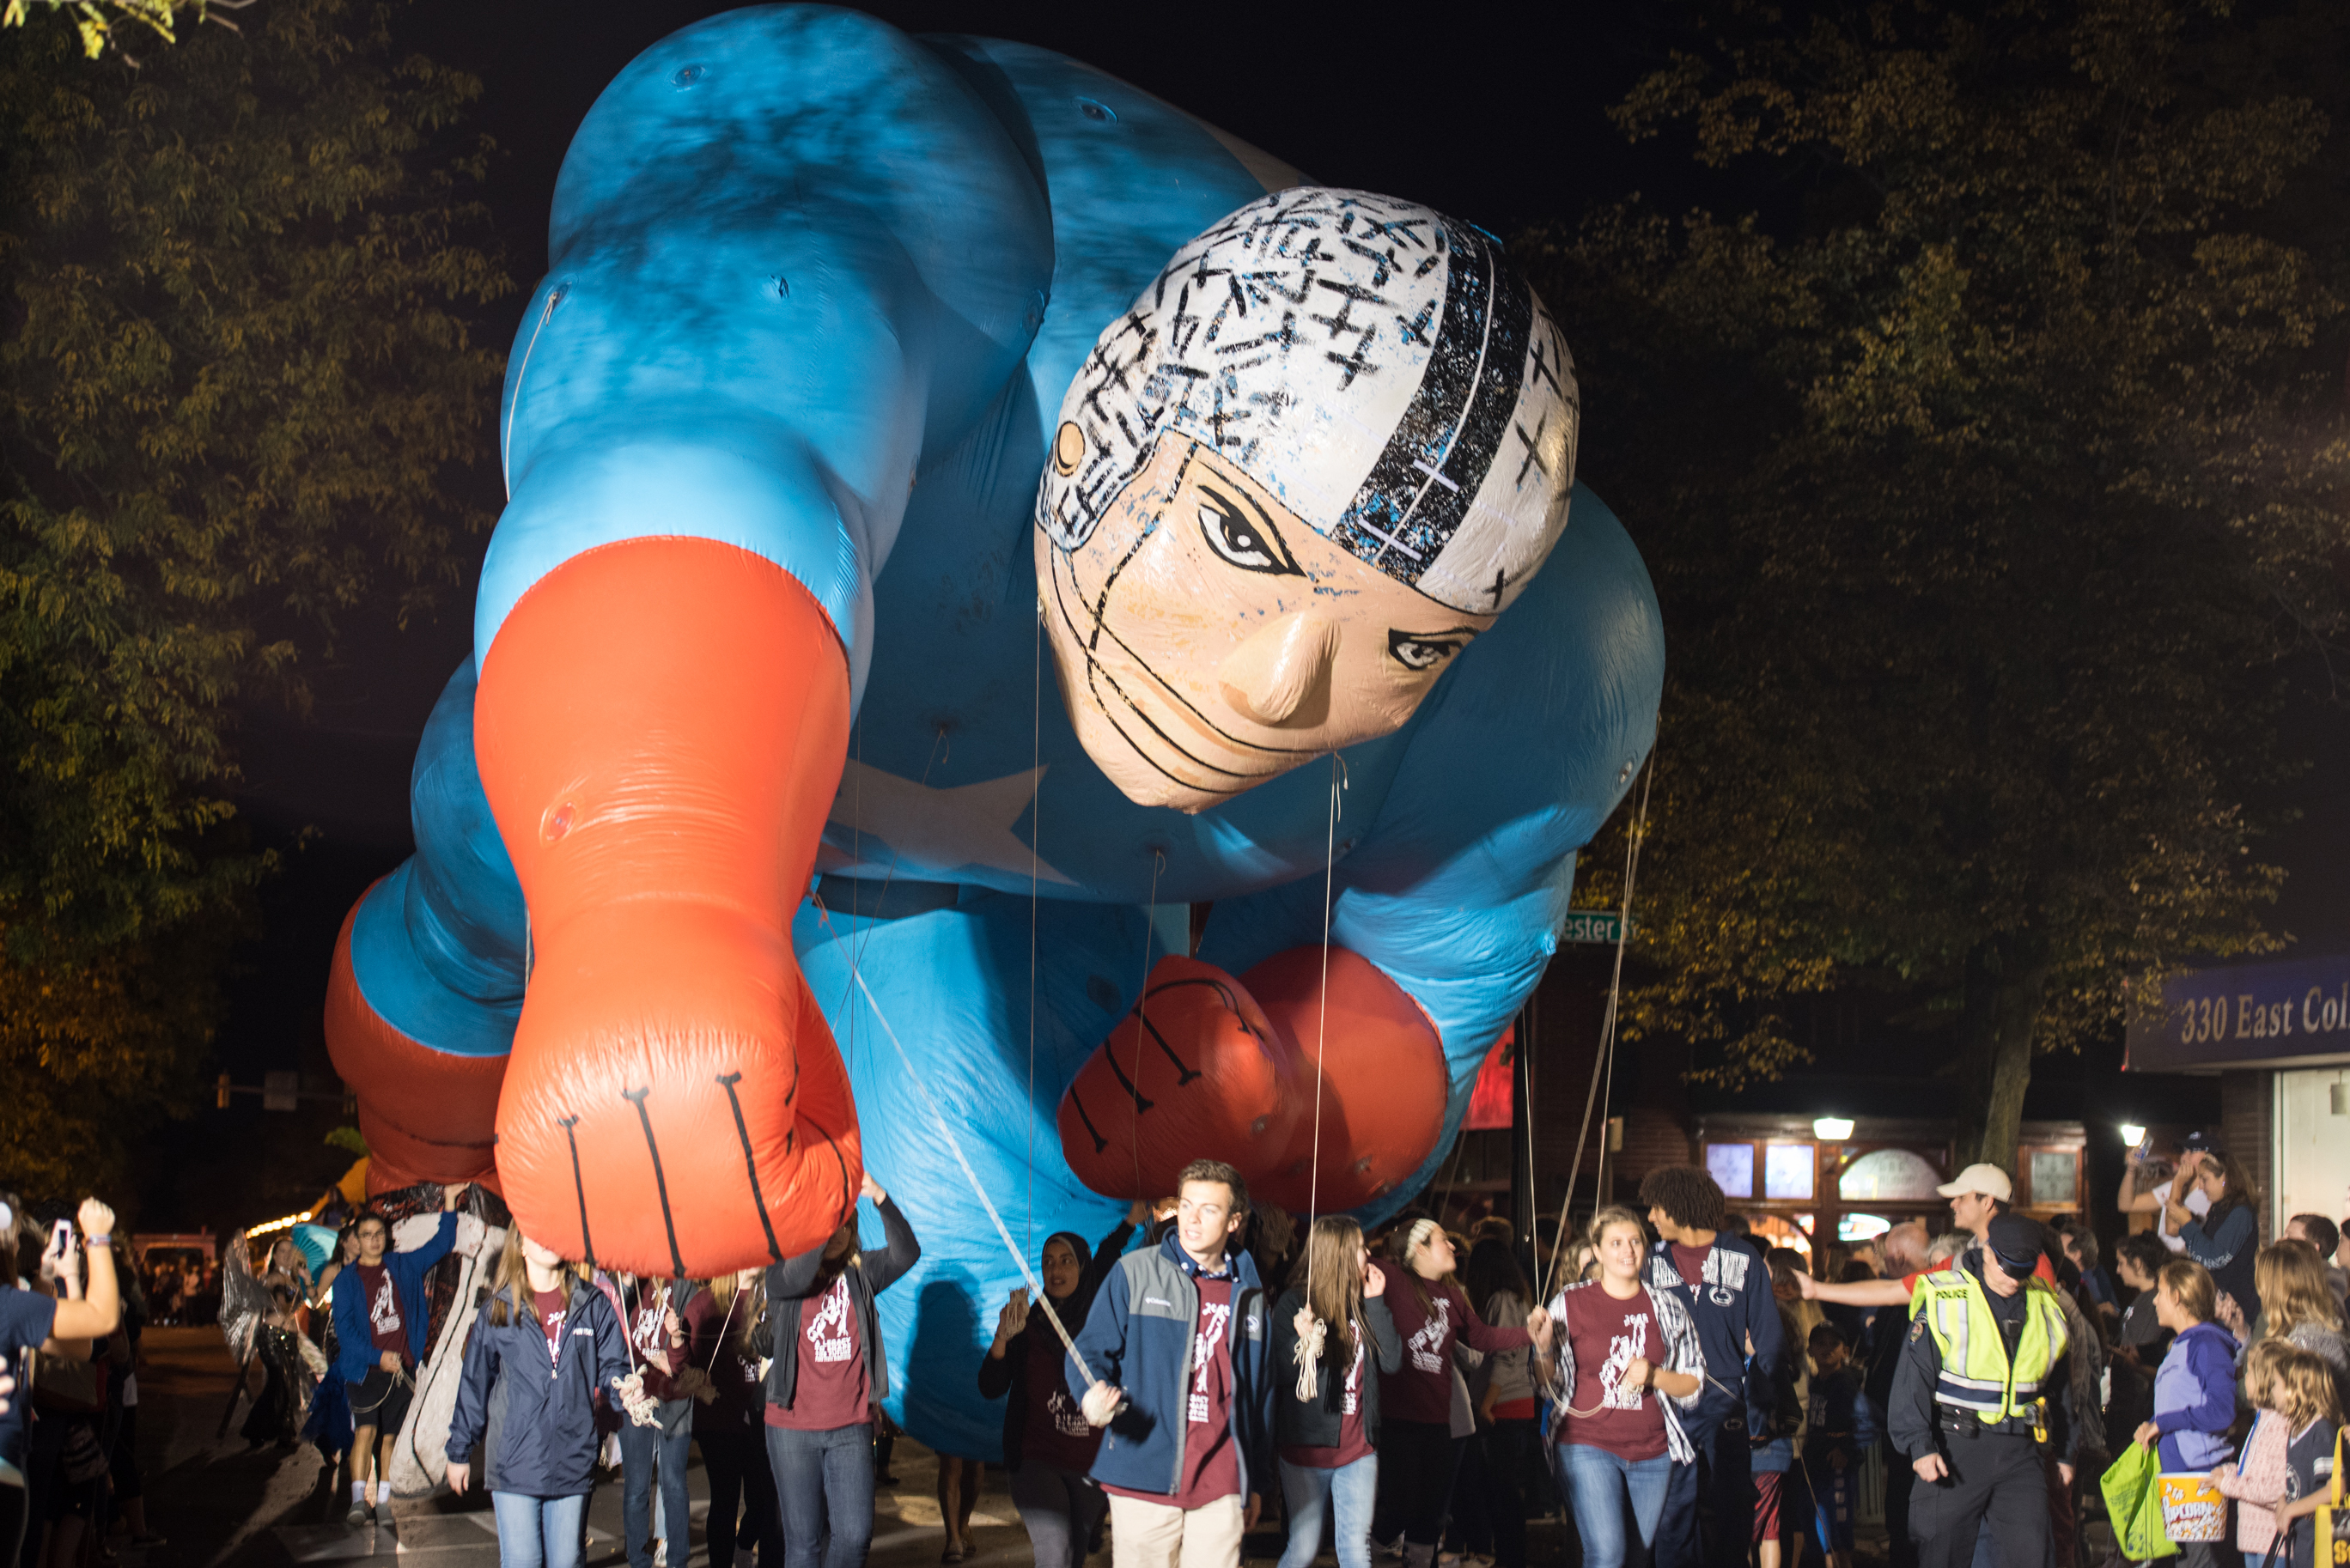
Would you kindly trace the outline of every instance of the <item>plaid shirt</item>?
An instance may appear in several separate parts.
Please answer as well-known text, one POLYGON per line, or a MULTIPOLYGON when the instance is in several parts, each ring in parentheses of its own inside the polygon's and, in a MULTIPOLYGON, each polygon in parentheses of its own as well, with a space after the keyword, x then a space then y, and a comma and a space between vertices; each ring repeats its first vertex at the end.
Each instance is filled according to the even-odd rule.
MULTIPOLYGON (((1662 1369, 1697 1377, 1697 1387, 1686 1397, 1659 1394, 1671 1460, 1678 1464, 1693 1464, 1696 1451, 1681 1428, 1679 1411, 1695 1408, 1705 1387, 1705 1359, 1697 1329, 1686 1308, 1668 1290, 1649 1289, 1648 1293, 1657 1310, 1657 1329, 1667 1348, 1662 1369)), ((1555 1421, 1563 1432, 1573 1417, 1566 1413, 1576 1375, 1571 1339, 1567 1330, 1566 1296, 1571 1292, 1600 1288, 1597 1281, 1568 1284, 1555 1295, 1548 1310, 1555 1324, 1554 1352, 1545 1373, 1546 1391, 1555 1408, 1555 1421)))

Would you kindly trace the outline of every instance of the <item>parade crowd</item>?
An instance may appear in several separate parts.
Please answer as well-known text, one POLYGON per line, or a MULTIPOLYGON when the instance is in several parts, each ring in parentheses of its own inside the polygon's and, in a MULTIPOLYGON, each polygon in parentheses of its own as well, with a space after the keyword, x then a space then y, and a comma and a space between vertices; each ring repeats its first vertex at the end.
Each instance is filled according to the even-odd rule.
MULTIPOLYGON (((1399 1555, 1405 1568, 1525 1568, 1527 1519, 1557 1510, 1583 1568, 1796 1568, 1808 1554, 1849 1568, 1861 1472, 1876 1456, 1895 1568, 2092 1568, 2079 1523, 2099 1471, 2133 1442, 2229 1499, 2226 1538, 2181 1543, 2183 1568, 2311 1565, 2350 1379, 2339 1231, 2311 1214, 2264 1247, 2242 1167, 2195 1137, 2173 1168, 2134 1156, 2119 1204, 2151 1220, 2118 1246, 2116 1292, 2090 1231, 2013 1213, 2007 1172, 1976 1164, 1941 1188, 1958 1229, 1936 1237, 1912 1220, 1863 1245, 1825 1282, 1793 1250, 1763 1247, 1696 1166, 1649 1171, 1635 1208, 1602 1207, 1578 1238, 1485 1218, 1462 1235, 1414 1210, 1369 1237, 1349 1218, 1321 1217, 1301 1236, 1276 1209, 1256 1213, 1235 1170, 1204 1158, 1099 1241, 1057 1231, 1033 1262, 1040 1293, 1013 1293, 973 1372, 982 1397, 1003 1402, 1003 1463, 1039 1568, 1075 1568, 1107 1541, 1118 1568, 1233 1568, 1251 1532, 1284 1530, 1279 1568, 1304 1568, 1328 1546, 1343 1568, 1399 1555)), ((712 1568, 863 1568, 888 1455, 889 1372, 875 1303, 920 1256, 906 1216, 868 1173, 883 1241, 862 1245, 854 1208, 826 1243, 773 1267, 702 1282, 588 1272, 513 1228, 474 1300, 445 1442, 449 1488, 489 1492, 503 1563, 562 1568, 580 1562, 598 1471, 618 1464, 632 1568, 688 1564, 688 1449, 699 1448, 711 1495, 704 1545, 712 1568)), ((99 1552, 109 1517, 148 1543, 135 1459, 135 1306, 118 1285, 110 1210, 93 1199, 47 1239, 38 1280, 0 1289, 0 1564, 70 1568, 99 1552)), ((288 1241, 271 1248, 255 1347, 269 1379, 244 1432, 256 1444, 308 1438, 348 1472, 350 1525, 387 1519, 386 1459, 432 1351, 432 1270, 456 1242, 462 1188, 420 1216, 359 1210, 318 1270, 288 1241)), ((939 1456, 945 1563, 964 1559, 981 1464, 939 1456)), ((23 1209, 0 1193, 12 1241, 23 1209)))

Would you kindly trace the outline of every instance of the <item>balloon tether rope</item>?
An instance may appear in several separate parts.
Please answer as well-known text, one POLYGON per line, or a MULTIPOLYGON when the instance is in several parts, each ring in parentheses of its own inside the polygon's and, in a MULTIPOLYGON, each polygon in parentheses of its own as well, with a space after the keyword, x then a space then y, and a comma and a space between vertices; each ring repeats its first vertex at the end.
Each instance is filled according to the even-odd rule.
MULTIPOLYGON (((994 1203, 977 1177, 950 1124, 931 1095, 855 961, 852 950, 851 979, 862 992, 883 1033, 895 1049, 906 1075, 933 1118, 951 1152, 1029 1287, 1035 1305, 1041 1307, 1075 1364, 1091 1386, 1099 1386, 1099 1380, 1093 1375, 1031 1267, 1026 1255, 1013 1240, 994 1203)), ((821 921, 831 929, 830 915, 820 898, 816 901, 821 921)))
POLYGON ((1557 1275, 1559 1257, 1568 1251, 1567 1224, 1581 1160, 1590 1129, 1593 1111, 1615 1046, 1624 957, 1627 939, 1639 852, 1643 838, 1654 774, 1653 752, 1644 771, 1640 805, 1627 834, 1626 867, 1619 914, 1619 929, 1599 1054, 1595 1061, 1590 1088, 1560 1212, 1558 1243, 1544 1273, 1543 1294, 1547 1300, 1557 1275))
MULTIPOLYGON (((1328 824, 1326 840, 1326 884, 1321 959, 1322 970, 1315 1059, 1315 1085, 1307 1218, 1305 1300, 1309 1312, 1313 1302, 1313 1250, 1310 1229, 1318 1218, 1319 1131, 1323 1106, 1326 1040, 1327 996, 1335 875, 1335 832, 1341 808, 1341 794, 1347 783, 1343 758, 1332 752, 1328 824)), ((1317 1369, 1330 1327, 1316 1316, 1308 1334, 1299 1338, 1294 1353, 1298 1366, 1296 1393, 1301 1401, 1317 1398, 1317 1369)))

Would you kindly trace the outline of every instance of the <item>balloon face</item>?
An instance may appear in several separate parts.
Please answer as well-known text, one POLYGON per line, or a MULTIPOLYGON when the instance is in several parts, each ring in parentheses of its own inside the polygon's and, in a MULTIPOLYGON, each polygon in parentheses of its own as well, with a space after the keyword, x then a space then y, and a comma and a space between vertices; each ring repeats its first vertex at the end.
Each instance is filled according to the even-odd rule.
MULTIPOLYGON (((1197 441, 1170 433, 1081 544, 1066 549, 1040 530, 1035 541, 1047 630, 1069 716, 1091 758, 1130 800, 1196 813, 1313 757, 1392 732, 1405 722, 1464 646, 1495 618, 1447 607, 1388 576, 1317 533, 1234 463, 1197 441)), ((1057 445, 1085 439, 1075 424, 1063 425, 1057 445)))
POLYGON ((1315 754, 1388 733, 1405 722, 1444 668, 1524 589, 1565 527, 1579 410, 1570 359, 1558 328, 1489 236, 1424 207, 1367 193, 1301 186, 1265 195, 1193 237, 1097 340, 1064 395, 1037 496, 1038 577, 1066 701, 1093 761, 1136 803, 1201 811, 1315 754))

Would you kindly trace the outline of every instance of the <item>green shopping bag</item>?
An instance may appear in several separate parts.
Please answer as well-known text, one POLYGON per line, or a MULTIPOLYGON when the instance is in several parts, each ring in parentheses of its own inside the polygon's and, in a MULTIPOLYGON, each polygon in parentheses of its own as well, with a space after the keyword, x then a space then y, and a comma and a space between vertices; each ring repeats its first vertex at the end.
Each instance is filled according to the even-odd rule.
POLYGON ((2158 1456, 2153 1449, 2132 1441, 2111 1461, 2101 1480, 2101 1490, 2108 1511, 2116 1549, 2128 1561, 2141 1563, 2176 1554, 2179 1548, 2167 1537, 2160 1498, 2158 1456))

